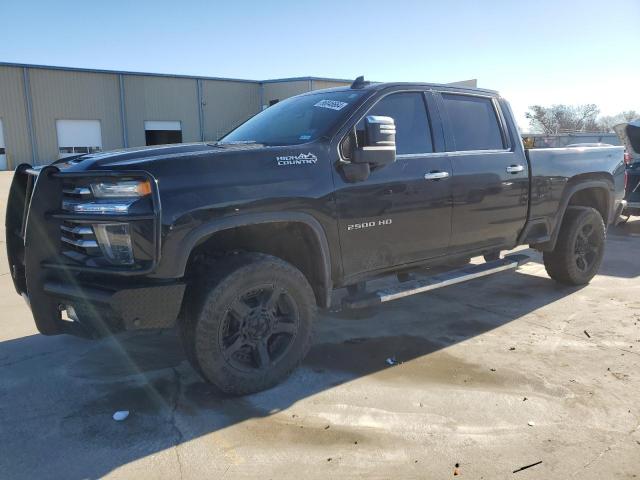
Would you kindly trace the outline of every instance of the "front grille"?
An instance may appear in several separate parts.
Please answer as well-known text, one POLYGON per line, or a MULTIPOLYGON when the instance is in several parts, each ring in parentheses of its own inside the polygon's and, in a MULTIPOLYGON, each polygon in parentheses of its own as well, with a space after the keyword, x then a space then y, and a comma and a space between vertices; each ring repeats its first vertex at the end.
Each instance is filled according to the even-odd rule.
POLYGON ((72 211, 74 205, 79 203, 93 200, 93 196, 90 189, 84 186, 71 183, 65 183, 63 186, 62 209, 65 211, 72 211))
MULTIPOLYGON (((85 256, 96 257, 101 256, 101 252, 94 233, 93 229, 90 224, 65 220, 60 226, 61 236, 61 244, 63 252, 75 258, 79 253, 85 256)), ((80 202, 92 201, 93 197, 91 190, 87 187, 73 183, 63 183, 62 208, 63 211, 73 211, 72 206, 80 202)))
POLYGON ((60 226, 62 246, 63 250, 68 249, 87 255, 94 256, 100 255, 100 249, 96 240, 95 235, 91 226, 87 224, 68 221, 64 221, 60 226))

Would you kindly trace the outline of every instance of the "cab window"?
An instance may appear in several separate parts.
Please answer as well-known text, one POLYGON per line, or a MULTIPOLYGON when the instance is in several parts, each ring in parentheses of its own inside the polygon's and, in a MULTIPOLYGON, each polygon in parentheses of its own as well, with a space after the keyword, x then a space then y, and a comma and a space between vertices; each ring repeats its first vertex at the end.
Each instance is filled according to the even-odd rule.
MULTIPOLYGON (((393 118, 396 126, 396 148, 397 154, 416 154, 433 152, 433 144, 429 125, 429 121, 425 103, 424 96, 421 92, 402 92, 388 95, 374 105, 367 115, 386 116, 393 118)), ((360 146, 364 137, 364 117, 356 127, 358 143, 360 146)))
POLYGON ((454 138, 456 151, 494 150, 505 148, 497 115, 491 98, 467 95, 447 94, 442 93, 442 97, 445 109, 454 138))

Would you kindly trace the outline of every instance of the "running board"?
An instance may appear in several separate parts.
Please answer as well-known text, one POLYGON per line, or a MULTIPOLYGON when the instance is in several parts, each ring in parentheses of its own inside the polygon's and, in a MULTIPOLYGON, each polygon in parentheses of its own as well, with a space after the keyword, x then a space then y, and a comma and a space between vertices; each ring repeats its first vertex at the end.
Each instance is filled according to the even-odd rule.
POLYGON ((478 278, 517 268, 530 260, 530 256, 519 254, 513 254, 497 260, 477 265, 470 265, 460 269, 450 271, 424 279, 404 282, 399 285, 386 288, 372 292, 366 292, 344 298, 342 302, 343 308, 355 309, 374 306, 386 302, 464 282, 478 278))

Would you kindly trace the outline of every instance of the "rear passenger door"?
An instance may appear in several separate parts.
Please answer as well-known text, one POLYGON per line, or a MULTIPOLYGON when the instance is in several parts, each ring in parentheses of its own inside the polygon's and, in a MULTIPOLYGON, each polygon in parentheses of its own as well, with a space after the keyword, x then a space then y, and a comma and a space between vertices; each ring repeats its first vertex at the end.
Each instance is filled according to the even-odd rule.
POLYGON ((445 254, 449 245, 451 212, 451 188, 449 178, 451 171, 449 160, 441 153, 436 155, 434 145, 442 148, 444 143, 434 101, 423 91, 403 91, 387 94, 377 101, 367 112, 362 112, 355 126, 359 137, 363 137, 364 115, 377 115, 393 117, 396 125, 396 141, 397 159, 395 163, 373 170, 366 180, 353 183, 348 182, 336 171, 336 196, 344 272, 347 277, 366 272, 375 271, 445 254), (446 177, 438 180, 429 180, 424 177, 431 172, 442 172, 446 177))
POLYGON ((439 103, 445 127, 445 136, 451 161, 453 206, 451 248, 452 253, 477 250, 492 247, 510 248, 515 245, 517 237, 526 222, 529 182, 528 166, 522 152, 513 148, 498 101, 494 97, 461 93, 440 92, 439 103))

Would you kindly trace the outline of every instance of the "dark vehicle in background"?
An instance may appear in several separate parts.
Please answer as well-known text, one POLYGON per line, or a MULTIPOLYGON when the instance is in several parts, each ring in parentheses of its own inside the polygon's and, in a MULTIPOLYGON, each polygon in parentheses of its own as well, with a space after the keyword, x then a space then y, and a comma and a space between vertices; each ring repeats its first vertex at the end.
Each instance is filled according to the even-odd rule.
POLYGON ((614 130, 619 137, 626 149, 625 156, 625 162, 627 166, 626 175, 625 198, 628 203, 622 215, 640 215, 640 119, 627 123, 619 124, 614 127, 614 130))
POLYGON ((515 268, 527 259, 522 255, 499 256, 501 251, 528 244, 542 252, 547 273, 558 282, 573 285, 587 284, 598 271, 604 252, 605 230, 624 206, 623 147, 525 149, 508 103, 495 91, 433 84, 407 83, 370 84, 359 78, 349 87, 311 92, 282 101, 253 117, 218 142, 177 145, 90 154, 40 167, 20 164, 15 173, 9 197, 6 226, 8 256, 16 291, 27 298, 39 331, 48 335, 68 333, 93 337, 125 330, 178 327, 189 362, 205 379, 227 393, 244 394, 274 386, 299 364, 309 349, 317 308, 329 308, 333 289, 348 287, 344 308, 369 306, 515 268), (385 275, 398 277, 396 286, 369 292, 366 281, 385 275), (441 272, 426 278, 411 276, 412 271, 438 266, 441 272), (487 263, 445 269, 483 254, 487 263))

